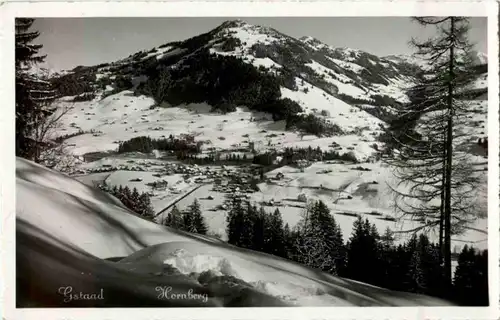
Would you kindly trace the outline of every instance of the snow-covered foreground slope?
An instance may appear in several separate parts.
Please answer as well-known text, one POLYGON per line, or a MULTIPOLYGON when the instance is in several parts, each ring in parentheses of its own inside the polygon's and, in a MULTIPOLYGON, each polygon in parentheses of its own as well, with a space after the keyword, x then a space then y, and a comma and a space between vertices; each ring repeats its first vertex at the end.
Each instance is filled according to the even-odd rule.
POLYGON ((122 306, 126 307, 147 306, 284 306, 288 305, 369 306, 398 306, 447 305, 447 302, 428 297, 391 291, 336 277, 276 257, 231 246, 215 239, 179 232, 143 219, 131 213, 110 196, 63 175, 22 159, 17 159, 17 178, 17 307, 82 306, 122 306), (60 287, 72 287, 75 292, 102 293, 104 299, 92 300, 67 300, 57 292, 60 287), (159 287, 168 289, 169 295, 162 297, 159 287), (172 298, 171 293, 182 294, 176 299, 172 298))

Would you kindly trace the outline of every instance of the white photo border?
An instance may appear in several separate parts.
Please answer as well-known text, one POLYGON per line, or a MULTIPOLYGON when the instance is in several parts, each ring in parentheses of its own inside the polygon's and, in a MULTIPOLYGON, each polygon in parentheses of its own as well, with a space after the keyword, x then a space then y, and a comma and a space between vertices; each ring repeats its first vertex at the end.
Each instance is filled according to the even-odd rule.
POLYGON ((202 2, 64 2, 11 2, 0 5, 0 123, 0 212, 3 218, 1 223, 3 288, 0 292, 4 319, 34 319, 80 319, 84 320, 99 319, 269 319, 421 319, 499 319, 499 313, 499 119, 498 4, 492 1, 386 1, 272 2, 220 2, 216 1, 202 2), (489 262, 489 283, 490 307, 320 307, 272 308, 81 308, 42 308, 38 309, 22 308, 16 309, 15 278, 15 185, 14 128, 15 124, 14 77, 14 17, 214 17, 293 17, 314 17, 409 16, 450 16, 488 17, 488 135, 489 139, 488 178, 488 229, 492 231, 488 236, 489 262))

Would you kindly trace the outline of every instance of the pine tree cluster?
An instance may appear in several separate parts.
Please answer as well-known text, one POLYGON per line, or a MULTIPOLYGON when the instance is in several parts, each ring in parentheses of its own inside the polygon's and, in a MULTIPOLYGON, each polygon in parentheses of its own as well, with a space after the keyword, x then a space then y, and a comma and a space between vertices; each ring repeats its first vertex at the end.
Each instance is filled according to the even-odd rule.
POLYGON ((455 294, 458 302, 464 305, 481 306, 488 302, 488 251, 486 250, 481 252, 476 250, 472 247, 466 245, 458 256, 458 265, 455 271, 454 280, 455 294))
POLYGON ((299 160, 316 161, 328 161, 337 160, 346 161, 354 163, 358 163, 359 161, 353 153, 340 153, 335 150, 331 150, 323 151, 320 147, 314 148, 310 146, 306 148, 294 147, 286 147, 280 152, 268 152, 254 155, 252 163, 267 166, 272 165, 276 160, 279 155, 282 158, 279 163, 280 166, 293 165, 299 160))
POLYGON ((100 189, 108 192, 117 198, 128 208, 134 212, 144 217, 148 218, 152 218, 154 215, 154 210, 152 206, 150 196, 146 193, 139 193, 135 186, 132 190, 127 186, 116 186, 110 187, 105 182, 100 185, 100 189))
POLYGON ((166 218, 163 222, 164 225, 188 232, 196 233, 206 235, 208 230, 206 223, 201 211, 200 204, 196 198, 193 203, 189 206, 187 210, 181 212, 175 205, 168 214, 166 218))
POLYGON ((98 131, 94 129, 86 130, 79 129, 77 132, 69 133, 71 134, 66 134, 58 136, 54 139, 55 142, 60 143, 70 138, 86 134, 103 133, 100 131, 98 131))
POLYGON ((176 138, 171 135, 167 138, 155 139, 146 136, 135 137, 120 143, 118 149, 118 153, 135 152, 151 153, 153 150, 174 151, 179 151, 189 153, 199 153, 201 150, 201 144, 186 140, 187 139, 176 138))
POLYGON ((404 244, 396 245, 394 233, 388 227, 381 236, 375 225, 360 217, 354 222, 353 231, 348 241, 344 243, 341 229, 325 204, 321 200, 307 205, 306 211, 298 225, 292 230, 284 223, 278 208, 271 215, 263 209, 240 201, 234 201, 227 217, 227 234, 229 243, 240 247, 267 253, 286 258, 325 272, 393 290, 409 292, 434 296, 456 302, 462 305, 488 305, 487 251, 479 252, 465 246, 459 257, 452 291, 444 289, 445 277, 443 266, 439 263, 439 245, 430 242, 426 235, 414 236, 404 244))
POLYGON ((248 163, 252 163, 254 157, 249 157, 245 154, 241 155, 237 153, 230 153, 223 156, 219 154, 214 154, 204 155, 200 156, 192 153, 182 152, 184 151, 180 151, 175 154, 177 159, 189 164, 195 164, 200 165, 217 163, 216 164, 248 163))
POLYGON ((227 234, 229 243, 240 247, 268 253, 283 257, 287 257, 287 245, 285 240, 287 236, 288 225, 283 225, 281 214, 277 208, 272 214, 267 213, 262 206, 259 210, 256 206, 235 199, 227 216, 227 234))
POLYGON ((74 102, 83 101, 88 101, 96 97, 95 96, 91 97, 94 93, 96 89, 95 83, 97 78, 96 79, 97 68, 92 68, 84 67, 78 68, 78 67, 73 69, 73 73, 67 74, 53 78, 51 81, 59 97, 60 96, 76 96, 74 102))
MULTIPOLYGON (((194 55, 186 55, 183 68, 168 68, 167 65, 174 63, 178 57, 163 60, 162 67, 147 70, 148 81, 138 86, 137 92, 154 97, 158 105, 165 101, 172 105, 177 105, 185 103, 197 103, 206 102, 222 112, 229 112, 234 111, 236 105, 244 105, 251 109, 271 113, 277 121, 284 119, 290 114, 294 114, 303 111, 299 104, 289 99, 282 99, 279 82, 276 77, 253 66, 236 57, 228 56, 223 57, 211 53, 205 48, 200 48, 194 55)), ((199 41, 205 37, 187 39, 181 46, 192 49, 188 42, 200 45, 199 41)))
POLYGON ((319 137, 326 136, 330 136, 343 135, 344 131, 337 125, 323 118, 315 116, 314 114, 289 114, 286 119, 286 130, 296 129, 307 134, 311 134, 315 135, 319 137))

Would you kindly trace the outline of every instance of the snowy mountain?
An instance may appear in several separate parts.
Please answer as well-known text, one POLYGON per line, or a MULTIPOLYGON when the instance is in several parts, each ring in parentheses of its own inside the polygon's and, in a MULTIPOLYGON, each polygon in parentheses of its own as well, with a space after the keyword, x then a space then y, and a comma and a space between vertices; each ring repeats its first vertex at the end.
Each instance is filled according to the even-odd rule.
MULTIPOLYGON (((262 74, 272 75, 279 87, 269 94, 293 99, 307 113, 324 110, 337 109, 336 105, 348 104, 355 110, 351 112, 365 111, 383 121, 390 119, 393 109, 408 101, 405 91, 411 85, 424 63, 414 57, 401 55, 378 57, 369 53, 348 48, 334 48, 311 37, 293 38, 271 28, 251 25, 239 20, 226 22, 211 31, 183 41, 168 43, 151 49, 138 52, 113 63, 89 67, 79 66, 70 72, 58 82, 70 82, 84 79, 87 85, 75 84, 69 91, 67 86, 62 87, 62 95, 78 95, 96 86, 105 90, 109 84, 117 92, 122 89, 134 89, 135 92, 144 93, 141 84, 157 80, 157 69, 162 66, 166 66, 175 78, 174 82, 179 84, 180 89, 185 88, 186 82, 190 82, 192 87, 186 94, 171 94, 167 101, 173 105, 206 102, 215 107, 222 101, 213 98, 209 92, 192 95, 195 86, 204 91, 211 89, 203 87, 209 81, 227 78, 221 68, 215 75, 205 74, 210 65, 221 64, 220 58, 236 57, 241 62, 262 74), (315 106, 311 106, 313 97, 315 106)), ((222 96, 224 101, 230 100, 235 91, 224 87, 228 92, 220 92, 214 89, 218 97, 222 96)), ((226 66, 235 73, 249 73, 239 63, 232 61, 235 65, 226 66)), ((252 109, 259 109, 259 105, 247 99, 235 101, 252 109)), ((338 123, 349 117, 338 112, 328 118, 338 123)), ((233 77, 234 85, 247 85, 243 80, 233 77)), ((485 55, 477 52, 478 61, 484 61, 485 55)), ((283 107, 278 105, 270 111, 280 114, 278 109, 283 107)))
POLYGON ((49 67, 43 67, 37 64, 32 64, 27 71, 27 73, 33 76, 37 77, 41 79, 52 79, 56 78, 72 73, 71 71, 63 70, 59 71, 55 71, 55 70, 49 67))
POLYGON ((484 65, 488 63, 488 59, 487 54, 482 52, 475 51, 471 53, 475 59, 474 60, 474 64, 477 65, 484 65))
POLYGON ((408 293, 395 292, 326 274, 277 257, 235 247, 214 238, 181 232, 143 219, 128 211, 117 199, 62 174, 25 160, 18 158, 16 164, 17 250, 17 305, 23 307, 90 307, 111 306, 118 307, 173 306, 177 307, 226 306, 448 306, 446 301, 408 293), (102 299, 87 300, 78 298, 80 294, 102 294, 102 299), (169 294, 161 296, 159 288, 165 288, 169 294), (175 299, 173 294, 183 294, 184 298, 175 299))

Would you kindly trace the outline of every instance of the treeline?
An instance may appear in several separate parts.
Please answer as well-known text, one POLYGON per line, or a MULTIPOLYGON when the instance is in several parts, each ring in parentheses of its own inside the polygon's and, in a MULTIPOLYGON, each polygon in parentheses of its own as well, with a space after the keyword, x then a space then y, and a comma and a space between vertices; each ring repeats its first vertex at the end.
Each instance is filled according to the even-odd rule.
POLYGON ((310 145, 308 148, 304 148, 290 147, 285 148, 282 154, 281 164, 284 165, 292 164, 298 160, 319 161, 343 160, 352 162, 357 163, 358 161, 353 153, 345 153, 341 154, 335 150, 331 150, 323 151, 319 146, 316 148, 312 148, 310 145))
POLYGON ((267 166, 274 164, 279 156, 283 157, 277 164, 282 166, 287 165, 295 165, 298 160, 317 161, 327 161, 338 160, 358 163, 358 160, 353 152, 341 153, 335 150, 322 151, 320 147, 314 148, 310 146, 308 148, 288 147, 283 150, 283 152, 270 152, 254 155, 252 163, 260 165, 267 166))
POLYGON ((201 152, 201 142, 195 143, 194 139, 184 138, 176 138, 171 135, 167 138, 155 139, 145 136, 135 137, 129 140, 120 143, 118 149, 117 153, 136 152, 150 153, 154 150, 171 151, 183 151, 189 153, 197 153, 201 152))
POLYGON ((88 93, 85 93, 78 95, 73 98, 73 102, 79 102, 90 101, 94 99, 96 97, 95 93, 91 92, 86 92, 88 93))
POLYGON ((151 204, 150 196, 146 193, 139 193, 135 186, 132 190, 127 186, 116 186, 110 187, 105 181, 99 185, 100 189, 107 192, 111 194, 120 200, 127 208, 136 213, 146 218, 152 218, 154 215, 154 210, 151 204))
MULTIPOLYGON (((222 156, 220 154, 214 153, 200 157, 202 142, 195 143, 193 137, 177 138, 170 134, 169 138, 154 139, 146 136, 135 137, 131 139, 120 143, 118 149, 117 153, 136 152, 150 153, 154 150, 175 151, 177 159, 188 163, 201 165, 208 164, 222 164, 230 162, 235 163, 250 163, 267 166, 274 164, 278 156, 283 156, 279 165, 287 165, 294 164, 297 160, 320 161, 342 160, 357 163, 358 161, 356 157, 352 152, 342 153, 335 150, 331 150, 323 151, 320 147, 314 148, 310 146, 307 148, 287 147, 281 152, 268 152, 260 154, 254 154, 251 158, 244 154, 242 155, 235 153, 222 156)), ((82 132, 74 135, 86 133, 82 132)))
MULTIPOLYGON (((51 79, 51 83, 52 83, 59 96, 75 96, 84 95, 88 93, 92 94, 96 89, 94 85, 96 78, 96 69, 88 67, 83 67, 80 69, 74 69, 73 72, 59 77, 55 77, 51 79)), ((87 101, 85 100, 79 100, 82 101, 87 101)))
POLYGON ((103 99, 109 96, 120 92, 126 90, 132 89, 133 87, 132 79, 131 75, 118 74, 113 80, 108 77, 104 77, 99 79, 97 83, 98 87, 102 90, 105 90, 108 85, 112 86, 112 90, 105 92, 102 96, 103 99))
POLYGON ((249 157, 244 153, 242 157, 240 154, 229 154, 222 156, 219 154, 211 154, 204 156, 198 156, 197 154, 189 153, 184 151, 180 151, 175 154, 177 159, 189 164, 205 165, 206 164, 227 164, 232 163, 239 164, 248 163, 252 163, 254 157, 249 157))
POLYGON ((291 231, 288 225, 283 223, 279 210, 275 210, 272 214, 267 213, 261 208, 240 202, 234 202, 227 217, 227 228, 228 242, 234 245, 280 256, 335 275, 390 289, 434 296, 453 301, 462 305, 483 306, 488 305, 488 288, 487 251, 480 252, 466 245, 459 256, 452 290, 444 290, 444 271, 439 262, 439 250, 437 245, 430 242, 426 235, 414 236, 404 244, 395 245, 394 232, 387 228, 382 236, 372 223, 359 217, 354 223, 352 233, 348 241, 344 243, 341 229, 325 204, 319 201, 309 205, 304 216, 295 228, 291 231))
POLYGON ((201 212, 200 204, 196 198, 193 203, 186 210, 181 212, 175 205, 162 222, 162 224, 171 227, 181 230, 194 233, 203 234, 203 235, 207 234, 208 229, 204 218, 201 212))
POLYGON ((67 139, 81 135, 87 134, 102 133, 99 131, 94 129, 88 130, 84 130, 80 129, 76 132, 67 134, 59 136, 58 136, 53 140, 56 142, 60 143, 67 139))
POLYGON ((370 114, 384 121, 388 122, 394 119, 394 114, 385 108, 379 108, 390 106, 396 108, 401 108, 403 104, 391 97, 386 95, 370 95, 370 100, 366 99, 358 98, 347 95, 342 93, 338 93, 337 96, 339 99, 349 104, 360 107, 360 109, 365 111, 370 114), (374 106, 372 107, 366 107, 368 106, 374 106))
POLYGON ((329 136, 340 135, 344 134, 343 130, 337 125, 328 121, 328 120, 318 117, 312 114, 303 115, 303 114, 298 115, 296 114, 289 114, 286 119, 286 130, 295 129, 301 131, 305 133, 315 135, 319 137, 324 136, 329 136))

